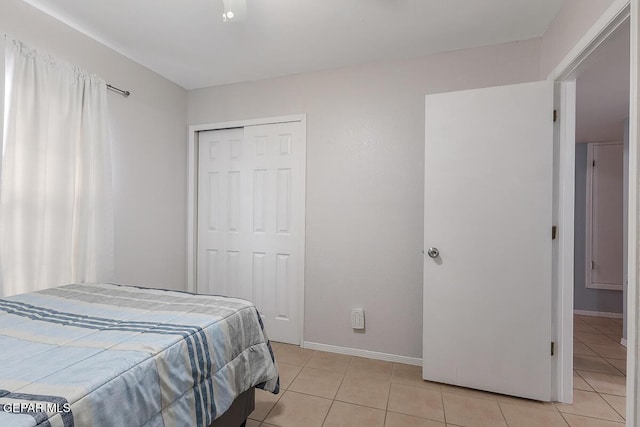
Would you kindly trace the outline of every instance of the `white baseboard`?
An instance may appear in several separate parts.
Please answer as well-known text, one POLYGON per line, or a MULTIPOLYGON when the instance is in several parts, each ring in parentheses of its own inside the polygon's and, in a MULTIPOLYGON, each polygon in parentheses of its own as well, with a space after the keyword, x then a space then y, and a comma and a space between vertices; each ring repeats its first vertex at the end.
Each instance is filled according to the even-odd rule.
POLYGON ((422 366, 422 359, 398 355, 344 347, 304 341, 303 347, 307 349, 315 350, 361 357, 392 362, 418 366, 422 366))
POLYGON ((620 344, 626 348, 627 348, 627 342, 626 338, 621 338, 620 343, 620 344))
POLYGON ((574 310, 574 314, 579 315, 596 317, 600 317, 613 318, 620 319, 624 318, 622 313, 600 312, 594 311, 574 310))

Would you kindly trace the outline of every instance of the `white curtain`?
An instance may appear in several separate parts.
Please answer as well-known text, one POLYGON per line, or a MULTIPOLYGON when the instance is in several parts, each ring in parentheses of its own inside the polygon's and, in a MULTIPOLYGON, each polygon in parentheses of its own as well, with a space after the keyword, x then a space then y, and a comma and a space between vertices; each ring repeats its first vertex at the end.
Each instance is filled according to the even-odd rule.
POLYGON ((0 297, 33 291, 69 283, 109 281, 113 275, 113 221, 110 147, 105 82, 99 78, 48 55, 35 51, 17 40, 7 40, 5 82, 5 115, 0 183, 0 268, 2 272, 0 297))

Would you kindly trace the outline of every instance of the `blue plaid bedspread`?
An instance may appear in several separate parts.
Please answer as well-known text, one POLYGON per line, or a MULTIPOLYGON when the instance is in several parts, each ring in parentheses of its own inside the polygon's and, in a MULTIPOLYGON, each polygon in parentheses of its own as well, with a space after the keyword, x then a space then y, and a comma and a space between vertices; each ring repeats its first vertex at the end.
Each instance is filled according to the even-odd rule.
POLYGON ((279 388, 277 367, 259 315, 254 305, 246 300, 107 284, 71 285, 0 299, 0 426, 53 426, 206 426, 228 409, 238 395, 255 386, 277 393, 279 388))

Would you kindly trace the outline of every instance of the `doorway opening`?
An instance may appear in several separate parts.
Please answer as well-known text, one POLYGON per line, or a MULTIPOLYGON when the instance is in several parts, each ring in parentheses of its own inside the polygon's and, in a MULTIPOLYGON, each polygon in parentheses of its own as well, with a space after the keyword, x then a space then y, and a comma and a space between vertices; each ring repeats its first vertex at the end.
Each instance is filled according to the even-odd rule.
POLYGON ((575 179, 574 253, 574 329, 573 354, 574 393, 596 393, 624 416, 626 361, 626 328, 627 246, 628 242, 627 223, 629 180, 629 142, 630 22, 627 18, 576 68, 575 179))
MULTIPOLYGON (((594 341, 606 338, 605 345, 617 346, 617 339, 609 338, 605 332, 610 332, 612 336, 622 335, 623 319, 607 318, 598 320, 593 316, 574 315, 574 295, 576 286, 586 287, 586 249, 574 248, 579 236, 575 236, 577 209, 584 209, 586 217, 586 205, 582 208, 576 186, 576 153, 588 148, 576 145, 580 140, 576 133, 582 129, 588 129, 587 134, 597 138, 595 129, 589 129, 589 119, 581 126, 576 126, 578 118, 576 97, 578 81, 588 82, 589 68, 597 67, 597 62, 606 62, 606 46, 614 44, 616 38, 627 44, 626 56, 622 60, 619 71, 627 75, 616 79, 625 79, 630 85, 622 89, 629 109, 628 116, 636 114, 634 99, 628 99, 637 79, 635 58, 630 55, 629 42, 633 46, 635 42, 631 37, 635 23, 631 16, 630 2, 622 0, 614 3, 576 45, 548 78, 556 84, 555 103, 559 118, 555 128, 556 137, 555 158, 555 194, 554 223, 558 225, 560 232, 554 247, 554 329, 560 344, 559 353, 554 365, 556 370, 557 392, 556 401, 571 403, 585 391, 578 389, 585 379, 574 372, 574 341, 577 352, 591 350, 596 354, 583 355, 601 359, 618 371, 618 380, 623 377, 625 347, 616 349, 620 361, 617 368, 583 341, 591 339, 591 346, 599 346, 594 341), (582 269, 579 278, 574 269, 582 269), (593 327, 598 321, 601 330, 593 327), (595 336, 581 335, 584 333, 591 333, 595 336), (574 319, 577 326, 574 332, 574 319)), ((635 176, 638 164, 634 137, 638 128, 634 119, 629 122, 630 146, 628 159, 629 185, 623 193, 628 196, 628 218, 633 219, 637 216, 635 176)), ((625 279, 629 284, 629 306, 634 308, 636 275, 635 245, 637 241, 635 221, 628 221, 628 230, 621 233, 628 236, 628 254, 621 257, 629 262, 625 279)), ((628 393, 626 413, 627 421, 634 425, 636 408, 634 399, 635 367, 630 362, 628 374, 630 386, 625 389, 624 379, 617 389, 623 404, 628 393)), ((632 350, 637 317, 630 310, 627 330, 630 338, 629 359, 633 360, 637 352, 632 350)), ((600 81, 595 88, 611 86, 611 80, 604 83, 600 81)), ((586 368, 583 360, 575 363, 577 368, 586 368)), ((586 222, 580 231, 586 237, 586 222)), ((582 88, 580 96, 588 95, 589 85, 586 92, 582 88)), ((624 141, 622 137, 614 137, 614 142, 624 141)), ((624 127, 619 123, 618 131, 623 133, 624 127)), ((594 394, 594 387, 585 382, 594 394)), ((580 164, 585 171, 587 165, 580 164)), ((593 101, 590 108, 596 108, 593 101)), ((603 102, 599 98, 595 104, 603 102)))

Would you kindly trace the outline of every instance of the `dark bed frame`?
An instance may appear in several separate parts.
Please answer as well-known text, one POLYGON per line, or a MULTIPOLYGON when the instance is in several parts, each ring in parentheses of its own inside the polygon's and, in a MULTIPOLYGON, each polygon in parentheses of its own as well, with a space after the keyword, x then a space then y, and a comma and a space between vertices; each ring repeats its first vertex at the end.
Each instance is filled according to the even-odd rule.
POLYGON ((213 422, 209 427, 245 427, 247 418, 255 408, 255 389, 251 388, 237 397, 229 409, 213 422))

